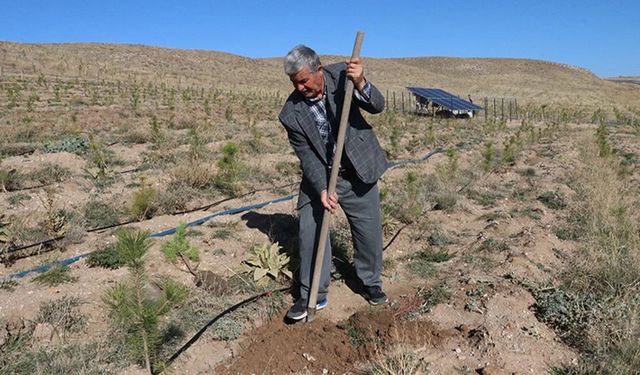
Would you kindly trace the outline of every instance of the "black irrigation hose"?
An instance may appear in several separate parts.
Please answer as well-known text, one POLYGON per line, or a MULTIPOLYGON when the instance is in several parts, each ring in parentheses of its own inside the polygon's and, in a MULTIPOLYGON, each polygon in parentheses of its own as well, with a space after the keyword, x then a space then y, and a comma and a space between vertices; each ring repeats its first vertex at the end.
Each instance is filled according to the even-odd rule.
MULTIPOLYGON (((267 291, 262 293, 248 298, 226 309, 214 317, 204 326, 188 341, 167 360, 165 368, 169 365, 190 347, 205 333, 208 328, 221 318, 245 305, 258 300, 263 297, 272 295, 274 293, 290 290, 290 287, 286 287, 267 291)), ((153 372, 153 374, 159 374, 163 371, 161 370, 157 372, 153 372)))
MULTIPOLYGON (((395 161, 390 163, 390 169, 392 169, 405 164, 415 163, 426 160, 432 156, 445 150, 441 148, 436 148, 420 158, 395 161)), ((16 247, 11 247, 6 251, 9 254, 22 250, 56 241, 65 238, 65 236, 60 236, 33 244, 16 247)), ((132 223, 135 221, 130 221, 125 223, 120 223, 105 227, 91 229, 86 232, 92 232, 111 228, 132 223)), ((290 186, 296 184, 294 183, 272 188, 267 188, 246 193, 240 197, 259 191, 268 190, 290 186)), ((200 207, 199 210, 206 209, 230 199, 234 199, 239 197, 232 197, 234 198, 225 199, 206 206, 200 207)), ((155 234, 153 236, 167 235, 175 232, 175 228, 174 228, 155 234)), ((34 270, 30 270, 17 273, 23 276, 34 270)), ((277 201, 284 199, 291 199, 291 196, 288 197, 275 199, 277 201)), ((400 231, 399 230, 391 241, 395 240, 400 231)), ((224 212, 234 212, 237 210, 231 209, 224 212)), ((45 266, 38 268, 44 270, 49 269, 45 266)), ((34 255, 32 254, 17 259, 25 258, 34 255)), ((207 220, 216 215, 205 218, 207 220)), ((88 254, 85 254, 78 257, 86 256, 88 254)), ((201 219, 196 222, 200 222, 204 219, 201 219)), ((391 243, 384 247, 388 247, 391 243)), ((37 271, 41 273, 45 271, 37 271)))
MULTIPOLYGON (((7 189, 7 192, 16 192, 30 190, 41 188, 42 188, 53 185, 55 183, 62 182, 64 181, 55 181, 57 182, 43 184, 39 185, 26 187, 22 187, 17 189, 7 189)), ((114 172, 114 174, 123 174, 135 172, 142 170, 139 168, 133 168, 135 169, 131 169, 122 171, 114 172)), ((73 177, 75 176, 70 176, 73 177)))
POLYGON ((383 251, 384 251, 394 242, 401 232, 403 230, 411 224, 413 223, 407 223, 398 230, 393 237, 387 244, 388 245, 384 246, 383 251))
POLYGON ((16 189, 12 189, 6 191, 8 192, 16 192, 30 190, 41 188, 53 185, 53 183, 47 183, 49 184, 45 184, 27 187, 23 187, 16 189))
POLYGON ((35 243, 27 245, 25 245, 17 247, 9 247, 6 252, 9 254, 22 250, 37 246, 46 245, 52 242, 54 242, 62 239, 66 237, 64 236, 57 236, 59 237, 51 238, 35 243))
MULTIPOLYGON (((287 187, 297 184, 295 182, 290 184, 268 188, 258 189, 238 196, 228 197, 204 206, 184 211, 172 213, 169 215, 173 216, 199 211, 205 211, 224 202, 254 194, 258 192, 287 187)), ((11 254, 23 250, 30 248, 48 244, 65 238, 65 236, 58 236, 58 237, 47 239, 39 242, 17 247, 15 246, 7 248, 7 254, 11 254)), ((138 220, 130 220, 128 221, 90 229, 86 230, 87 233, 96 232, 121 226, 138 222, 138 220)), ((31 256, 30 255, 18 258, 17 258, 19 259, 31 256)))
POLYGON ((273 190, 292 186, 298 183, 296 182, 288 184, 273 187, 258 189, 236 196, 225 198, 207 205, 187 210, 173 213, 170 215, 177 215, 189 213, 197 211, 205 211, 212 207, 213 207, 230 200, 242 198, 247 196, 252 195, 258 192, 273 190))

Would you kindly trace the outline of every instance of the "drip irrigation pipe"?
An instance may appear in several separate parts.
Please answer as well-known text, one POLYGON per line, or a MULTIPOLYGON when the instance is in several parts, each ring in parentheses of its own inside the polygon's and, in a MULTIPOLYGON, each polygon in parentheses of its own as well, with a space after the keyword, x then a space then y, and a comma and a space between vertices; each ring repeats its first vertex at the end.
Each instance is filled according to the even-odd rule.
MULTIPOLYGON (((190 222, 185 225, 188 227, 200 225, 212 219, 220 216, 231 215, 250 210, 262 208, 272 204, 283 202, 293 199, 298 194, 293 194, 288 196, 282 197, 267 201, 251 205, 222 211, 190 222)), ((52 267, 58 265, 69 265, 95 252, 93 251, 60 261, 43 265, 32 269, 16 273, 0 279, 0 281, 23 277, 30 273, 35 272, 41 273, 46 271, 52 267)), ((170 235, 176 232, 177 228, 172 228, 156 233, 150 234, 149 238, 158 238, 170 235)))
POLYGON ((387 251, 385 250, 394 242, 401 232, 403 230, 411 224, 412 223, 408 223, 399 228, 398 230, 395 234, 383 249, 383 251, 387 251))
MULTIPOLYGON (((237 196, 225 198, 209 204, 207 205, 188 210, 172 213, 169 215, 173 216, 199 211, 205 211, 224 202, 245 197, 259 192, 288 187, 297 183, 293 183, 289 184, 268 188, 259 189, 237 196)), ((50 238, 39 242, 21 246, 10 247, 7 251, 8 254, 34 247, 51 243, 65 238, 65 236, 59 236, 54 238, 50 238)), ((131 220, 109 225, 86 230, 87 233, 96 232, 121 226, 139 222, 138 220, 131 220)))
MULTIPOLYGON (((34 186, 22 187, 15 189, 7 189, 7 192, 17 192, 31 190, 42 188, 53 185, 56 183, 62 182, 64 181, 56 181, 56 182, 38 185, 34 186)), ((133 168, 135 169, 131 169, 122 171, 117 171, 113 173, 115 174, 125 174, 140 171, 140 168, 133 168)), ((73 177, 78 177, 76 176, 70 176, 73 177)))
POLYGON ((403 165, 416 163, 427 160, 428 159, 432 156, 436 154, 441 153, 445 151, 443 148, 438 147, 425 155, 423 157, 414 159, 407 159, 392 161, 389 163, 390 165, 389 169, 393 169, 403 165))
POLYGON ((47 183, 49 184, 44 184, 33 186, 27 187, 23 187, 16 189, 8 189, 7 192, 17 192, 31 190, 45 187, 53 185, 53 183, 47 183))
MULTIPOLYGON (((263 208, 265 206, 293 199, 297 194, 287 196, 256 204, 223 211, 193 221, 186 224, 187 227, 200 225, 218 216, 231 215, 253 209, 263 208)), ((55 265, 69 265, 91 254, 96 251, 93 251, 56 262, 47 264, 34 268, 13 274, 0 279, 2 281, 23 277, 30 273, 36 272, 39 273, 45 272, 55 265)), ((441 148, 436 148, 420 158, 399 160, 390 162, 389 170, 407 164, 415 163, 426 160, 436 154, 445 151, 441 148)), ((11 248, 6 252, 10 253, 36 246, 59 240, 65 238, 62 236, 42 241, 35 244, 27 245, 16 248, 11 248)), ((176 232, 177 227, 156 233, 152 234, 148 237, 155 238, 171 235, 176 232)), ((115 225, 102 228, 97 228, 89 230, 90 232, 111 228, 119 225, 115 225)), ((203 207, 209 208, 218 203, 218 202, 203 207)), ((286 187, 294 184, 288 184, 280 187, 286 187)))
MULTIPOLYGON (((272 295, 274 293, 287 291, 291 287, 285 287, 283 288, 267 291, 257 295, 248 298, 226 309, 214 317, 204 326, 188 341, 167 360, 166 365, 169 365, 190 347, 205 333, 208 328, 221 318, 245 305, 256 301, 263 297, 272 295)), ((160 374, 162 370, 158 372, 152 372, 155 374, 160 374)))

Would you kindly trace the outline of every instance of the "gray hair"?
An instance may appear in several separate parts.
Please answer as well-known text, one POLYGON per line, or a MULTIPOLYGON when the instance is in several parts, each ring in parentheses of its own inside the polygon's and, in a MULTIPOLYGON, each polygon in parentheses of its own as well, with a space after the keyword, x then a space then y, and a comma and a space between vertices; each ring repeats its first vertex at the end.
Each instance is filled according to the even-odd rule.
POLYGON ((291 75, 297 73, 305 67, 309 68, 311 73, 315 73, 318 68, 321 64, 319 57, 313 49, 303 45, 297 45, 284 57, 284 70, 287 75, 291 75))

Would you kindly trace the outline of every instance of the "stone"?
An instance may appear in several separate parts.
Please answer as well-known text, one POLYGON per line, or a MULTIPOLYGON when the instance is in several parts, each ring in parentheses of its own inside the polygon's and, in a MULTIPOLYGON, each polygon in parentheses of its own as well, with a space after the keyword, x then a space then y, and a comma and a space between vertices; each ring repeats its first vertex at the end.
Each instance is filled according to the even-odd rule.
POLYGON ((37 348, 42 347, 59 344, 62 341, 55 328, 55 327, 48 323, 38 323, 35 327, 33 334, 33 346, 37 348))

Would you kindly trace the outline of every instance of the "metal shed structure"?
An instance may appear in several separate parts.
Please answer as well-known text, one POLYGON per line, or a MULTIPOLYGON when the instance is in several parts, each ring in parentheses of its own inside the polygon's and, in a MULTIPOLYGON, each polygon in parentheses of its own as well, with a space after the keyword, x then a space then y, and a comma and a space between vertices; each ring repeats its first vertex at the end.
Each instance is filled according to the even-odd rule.
POLYGON ((416 97, 416 112, 421 113, 434 115, 439 113, 453 115, 451 116, 472 117, 479 111, 484 109, 483 108, 469 101, 460 98, 460 97, 437 88, 406 87, 416 97))

